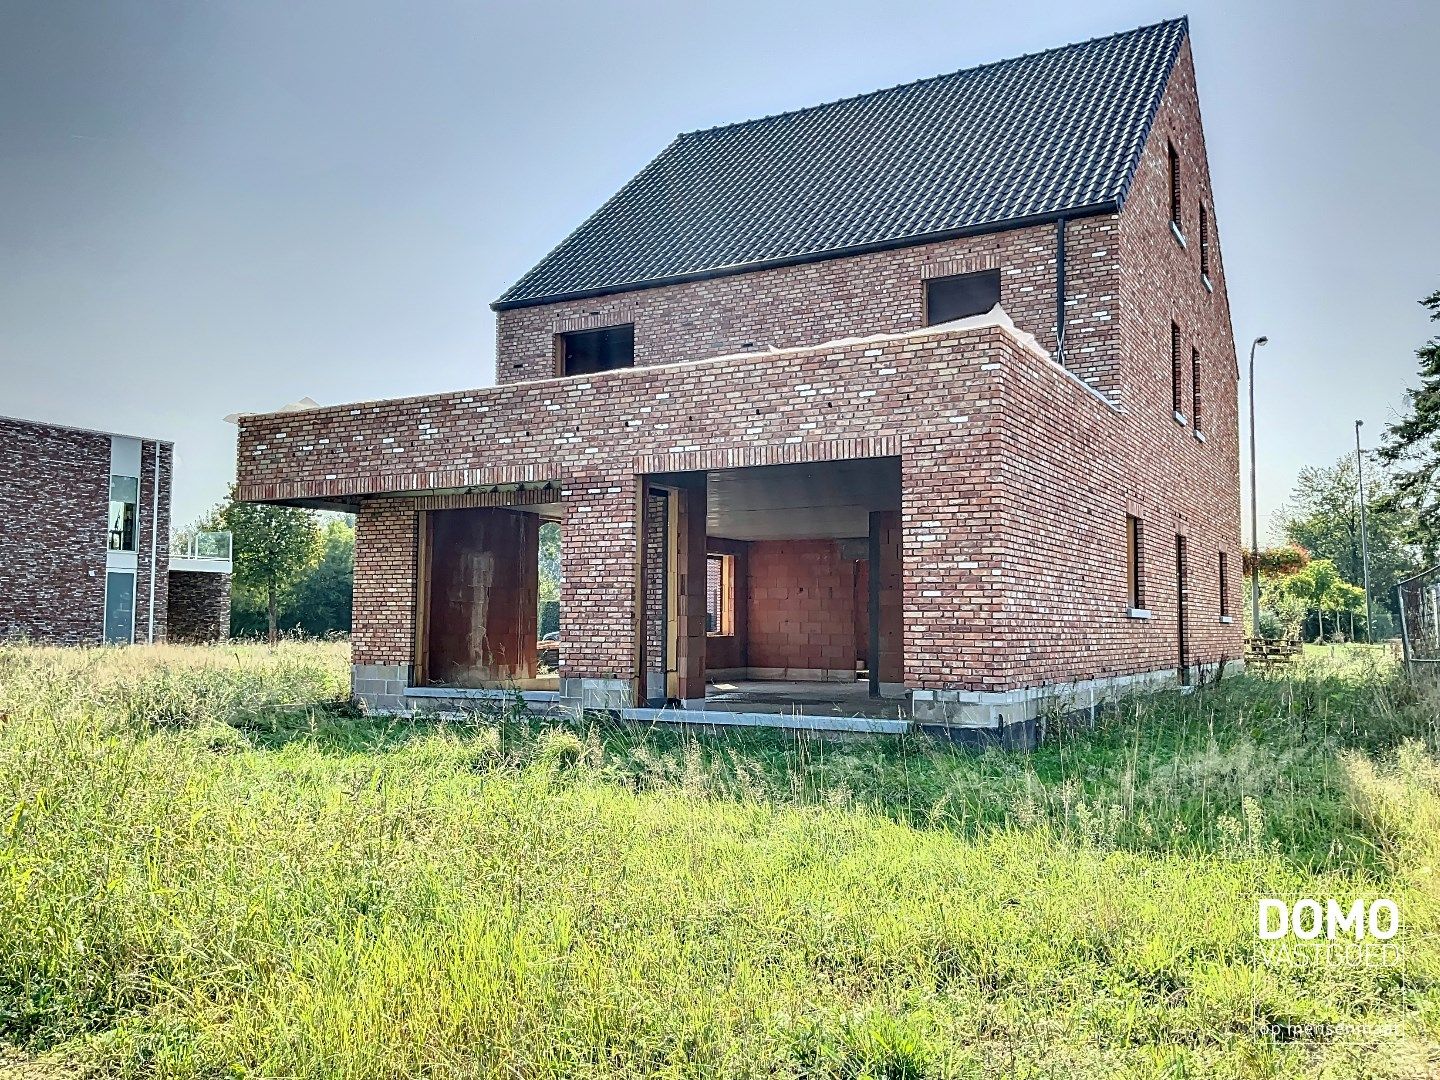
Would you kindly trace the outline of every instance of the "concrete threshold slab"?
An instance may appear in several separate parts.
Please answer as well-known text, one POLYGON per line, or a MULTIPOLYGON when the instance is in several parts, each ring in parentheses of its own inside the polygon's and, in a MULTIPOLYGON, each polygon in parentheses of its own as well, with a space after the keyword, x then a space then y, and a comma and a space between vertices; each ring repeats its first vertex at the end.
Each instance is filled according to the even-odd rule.
POLYGON ((528 690, 520 691, 491 688, 411 687, 406 687, 403 692, 404 697, 409 698, 438 701, 488 700, 513 701, 517 695, 528 704, 557 705, 561 696, 558 691, 548 691, 528 690))
POLYGON ((621 718, 656 723, 707 726, 763 727, 820 732, 851 732, 885 734, 905 734, 911 726, 908 720, 852 716, 818 715, 665 708, 631 708, 618 711, 621 718))

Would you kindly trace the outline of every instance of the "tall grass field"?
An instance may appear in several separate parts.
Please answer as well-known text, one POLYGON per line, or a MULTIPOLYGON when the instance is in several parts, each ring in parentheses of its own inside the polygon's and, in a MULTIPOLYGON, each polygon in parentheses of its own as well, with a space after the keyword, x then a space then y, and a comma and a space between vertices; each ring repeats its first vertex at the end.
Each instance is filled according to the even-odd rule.
POLYGON ((810 738, 775 732, 699 733, 622 725, 602 717, 535 719, 510 706, 465 718, 370 719, 344 705, 349 658, 343 643, 68 650, 0 646, 0 1076, 381 1078, 412 1077, 1420 1077, 1440 1072, 1440 693, 1410 685, 1376 656, 1314 657, 1293 669, 1131 699, 1085 723, 1054 723, 1037 753, 969 752, 923 737, 810 738), (1392 899, 1402 923, 1381 951, 1259 938, 1259 899, 1392 899))

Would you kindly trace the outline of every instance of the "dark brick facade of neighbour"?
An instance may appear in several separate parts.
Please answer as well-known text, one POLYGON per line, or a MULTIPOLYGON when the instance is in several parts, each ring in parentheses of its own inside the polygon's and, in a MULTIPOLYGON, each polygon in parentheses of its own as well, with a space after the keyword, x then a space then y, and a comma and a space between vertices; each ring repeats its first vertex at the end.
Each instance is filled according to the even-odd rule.
POLYGON ((179 570, 172 569, 169 574, 168 639, 174 642, 195 643, 213 642, 228 638, 231 612, 231 581, 230 574, 179 570))
MULTIPOLYGON (((19 638, 46 644, 75 645, 99 644, 104 639, 111 434, 0 417, 0 638, 19 638)), ((139 642, 150 638, 151 535, 157 538, 154 613, 154 640, 165 640, 168 593, 167 575, 172 447, 160 441, 159 517, 153 521, 156 441, 138 439, 140 468, 136 523, 134 635, 139 642)))
POLYGON ((642 478, 780 464, 900 459, 901 512, 880 526, 881 562, 857 568, 833 541, 804 538, 743 544, 744 631, 706 647, 709 667, 838 670, 899 657, 880 677, 916 695, 990 694, 997 709, 1016 691, 1177 671, 1183 586, 1186 667, 1240 657, 1239 573, 1221 600, 1218 559, 1240 566, 1236 358, 1188 39, 1179 50, 1123 209, 1051 223, 582 299, 500 310, 497 330, 499 387, 242 419, 238 451, 240 498, 344 505, 358 510, 353 661, 403 682, 420 649, 417 584, 423 514, 451 507, 558 503, 562 515, 561 678, 624 683, 632 704, 644 697, 642 658, 660 634, 642 580, 642 478), (925 328, 925 280, 980 269, 999 270, 1006 325, 925 328), (556 334, 633 322, 636 367, 555 379, 556 334), (880 657, 867 657, 857 627, 859 575, 878 575, 880 657), (1131 610, 1126 516, 1143 522, 1139 569, 1144 603, 1131 610), (1170 226, 1169 149, 1180 156, 1183 200, 1179 233, 1170 226), (1200 277, 1199 206, 1210 222, 1208 283, 1200 277), (1172 324, 1185 353, 1181 387, 1172 387, 1172 324), (1065 256, 1063 336, 1056 332, 1061 235, 1065 256))

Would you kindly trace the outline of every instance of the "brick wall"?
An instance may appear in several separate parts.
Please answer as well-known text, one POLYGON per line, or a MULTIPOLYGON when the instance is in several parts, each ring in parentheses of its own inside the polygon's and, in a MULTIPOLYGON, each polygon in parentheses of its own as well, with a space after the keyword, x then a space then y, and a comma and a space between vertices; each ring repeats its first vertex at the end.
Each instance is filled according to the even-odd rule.
MULTIPOLYGON (((1002 305, 1020 327, 1035 335, 1045 349, 1055 351, 1056 277, 1056 228, 1045 225, 821 262, 767 270, 604 297, 500 311, 497 315, 497 380, 503 384, 555 375, 555 334, 572 330, 634 322, 636 365, 662 364, 771 347, 788 348, 852 336, 900 332, 925 325, 925 278, 999 268, 1002 305)), ((1112 390, 1118 335, 1115 320, 1118 255, 1114 214, 1071 221, 1067 228, 1066 353, 1079 373, 1112 390)))
POLYGON ((1175 69, 1125 211, 1067 224, 1065 366, 1036 354, 1003 328, 920 333, 924 276, 999 265, 1003 303, 1020 328, 1054 349, 1055 228, 1051 226, 500 314, 500 387, 244 419, 239 442, 240 495, 254 500, 337 498, 361 502, 355 600, 357 662, 409 664, 413 638, 414 504, 373 494, 532 483, 558 486, 565 517, 561 669, 568 676, 633 679, 637 666, 638 475, 870 456, 901 456, 904 682, 915 689, 997 690, 1175 667, 1178 646, 1174 537, 1188 537, 1191 661, 1239 656, 1241 627, 1218 621, 1218 552, 1239 566, 1236 374, 1218 233, 1211 235, 1212 293, 1199 282, 1198 242, 1181 246, 1170 233, 1165 158, 1169 140, 1182 153, 1188 221, 1210 194, 1188 45, 1175 69), (551 373, 554 332, 623 319, 635 321, 638 368, 581 377, 521 382, 551 373), (1203 441, 1170 410, 1169 326, 1173 319, 1202 357, 1203 441), (1131 618, 1125 599, 1125 514, 1145 521, 1144 575, 1150 618, 1131 618), (838 336, 887 334, 889 338, 819 345, 838 336), (724 356, 751 343, 783 351, 724 356))
POLYGON ((412 500, 379 500, 365 505, 357 515, 352 624, 352 662, 356 664, 410 664, 414 662, 416 597, 416 572, 418 513, 412 500))
MULTIPOLYGON (((17 636, 63 645, 99 644, 103 638, 111 438, 110 434, 0 417, 0 601, 0 638, 17 636)), ((145 641, 149 628, 149 574, 155 441, 141 443, 141 472, 137 516, 135 639, 145 641)), ((171 445, 161 442, 160 501, 156 619, 156 640, 165 638, 171 459, 171 445)))
POLYGON ((57 644, 94 644, 102 640, 110 451, 110 436, 0 418, 0 551, 0 637, 20 636, 57 644))
POLYGON ((748 665, 752 668, 775 668, 838 672, 856 670, 855 561, 842 558, 838 541, 821 539, 753 542, 747 545, 749 556, 748 620, 749 624, 748 665))
POLYGON ((168 596, 166 611, 167 640, 181 642, 211 642, 228 639, 231 607, 231 579, 229 574, 193 571, 171 570, 167 576, 168 596))

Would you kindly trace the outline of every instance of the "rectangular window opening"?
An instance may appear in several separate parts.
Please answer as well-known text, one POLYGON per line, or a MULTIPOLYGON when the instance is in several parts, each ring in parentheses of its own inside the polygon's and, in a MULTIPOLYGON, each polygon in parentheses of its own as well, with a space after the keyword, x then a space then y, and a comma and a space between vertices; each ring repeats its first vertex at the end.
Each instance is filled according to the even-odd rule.
POLYGON ((1135 515, 1126 515, 1127 565, 1127 582, 1128 604, 1131 609, 1140 610, 1144 607, 1142 572, 1142 554, 1143 530, 1141 521, 1135 515))
POLYGON ((706 629, 709 636, 732 636, 734 632, 734 555, 707 553, 706 598, 706 629))
POLYGON ((1191 366, 1191 420, 1194 430, 1198 432, 1203 430, 1202 425, 1201 361, 1198 349, 1192 349, 1191 366))
POLYGON ((997 269, 953 276, 928 279, 926 283, 926 325, 935 325, 959 319, 987 313, 1000 303, 1000 273, 997 269))
POLYGON ((1177 417, 1181 416, 1183 405, 1183 376, 1181 354, 1181 337, 1178 325, 1172 322, 1171 331, 1170 353, 1172 384, 1172 408, 1177 417))
POLYGON ((624 324, 597 329, 560 334, 556 336, 558 373, 564 376, 590 374, 634 366, 634 324, 624 324))
POLYGON ((1202 278, 1208 281, 1210 276, 1209 223, 1208 211, 1202 202, 1199 206, 1199 221, 1198 230, 1199 234, 1200 266, 1202 278))
POLYGON ((111 474, 109 483, 108 550, 127 552, 136 552, 136 517, 138 498, 138 478, 111 474))
POLYGON ((1227 562, 1227 553, 1220 552, 1218 558, 1219 610, 1220 618, 1227 618, 1230 614, 1228 567, 1227 562))
POLYGON ((1181 226, 1181 185, 1179 156, 1173 144, 1168 144, 1168 153, 1170 202, 1170 212, 1171 222, 1183 233, 1181 226))

